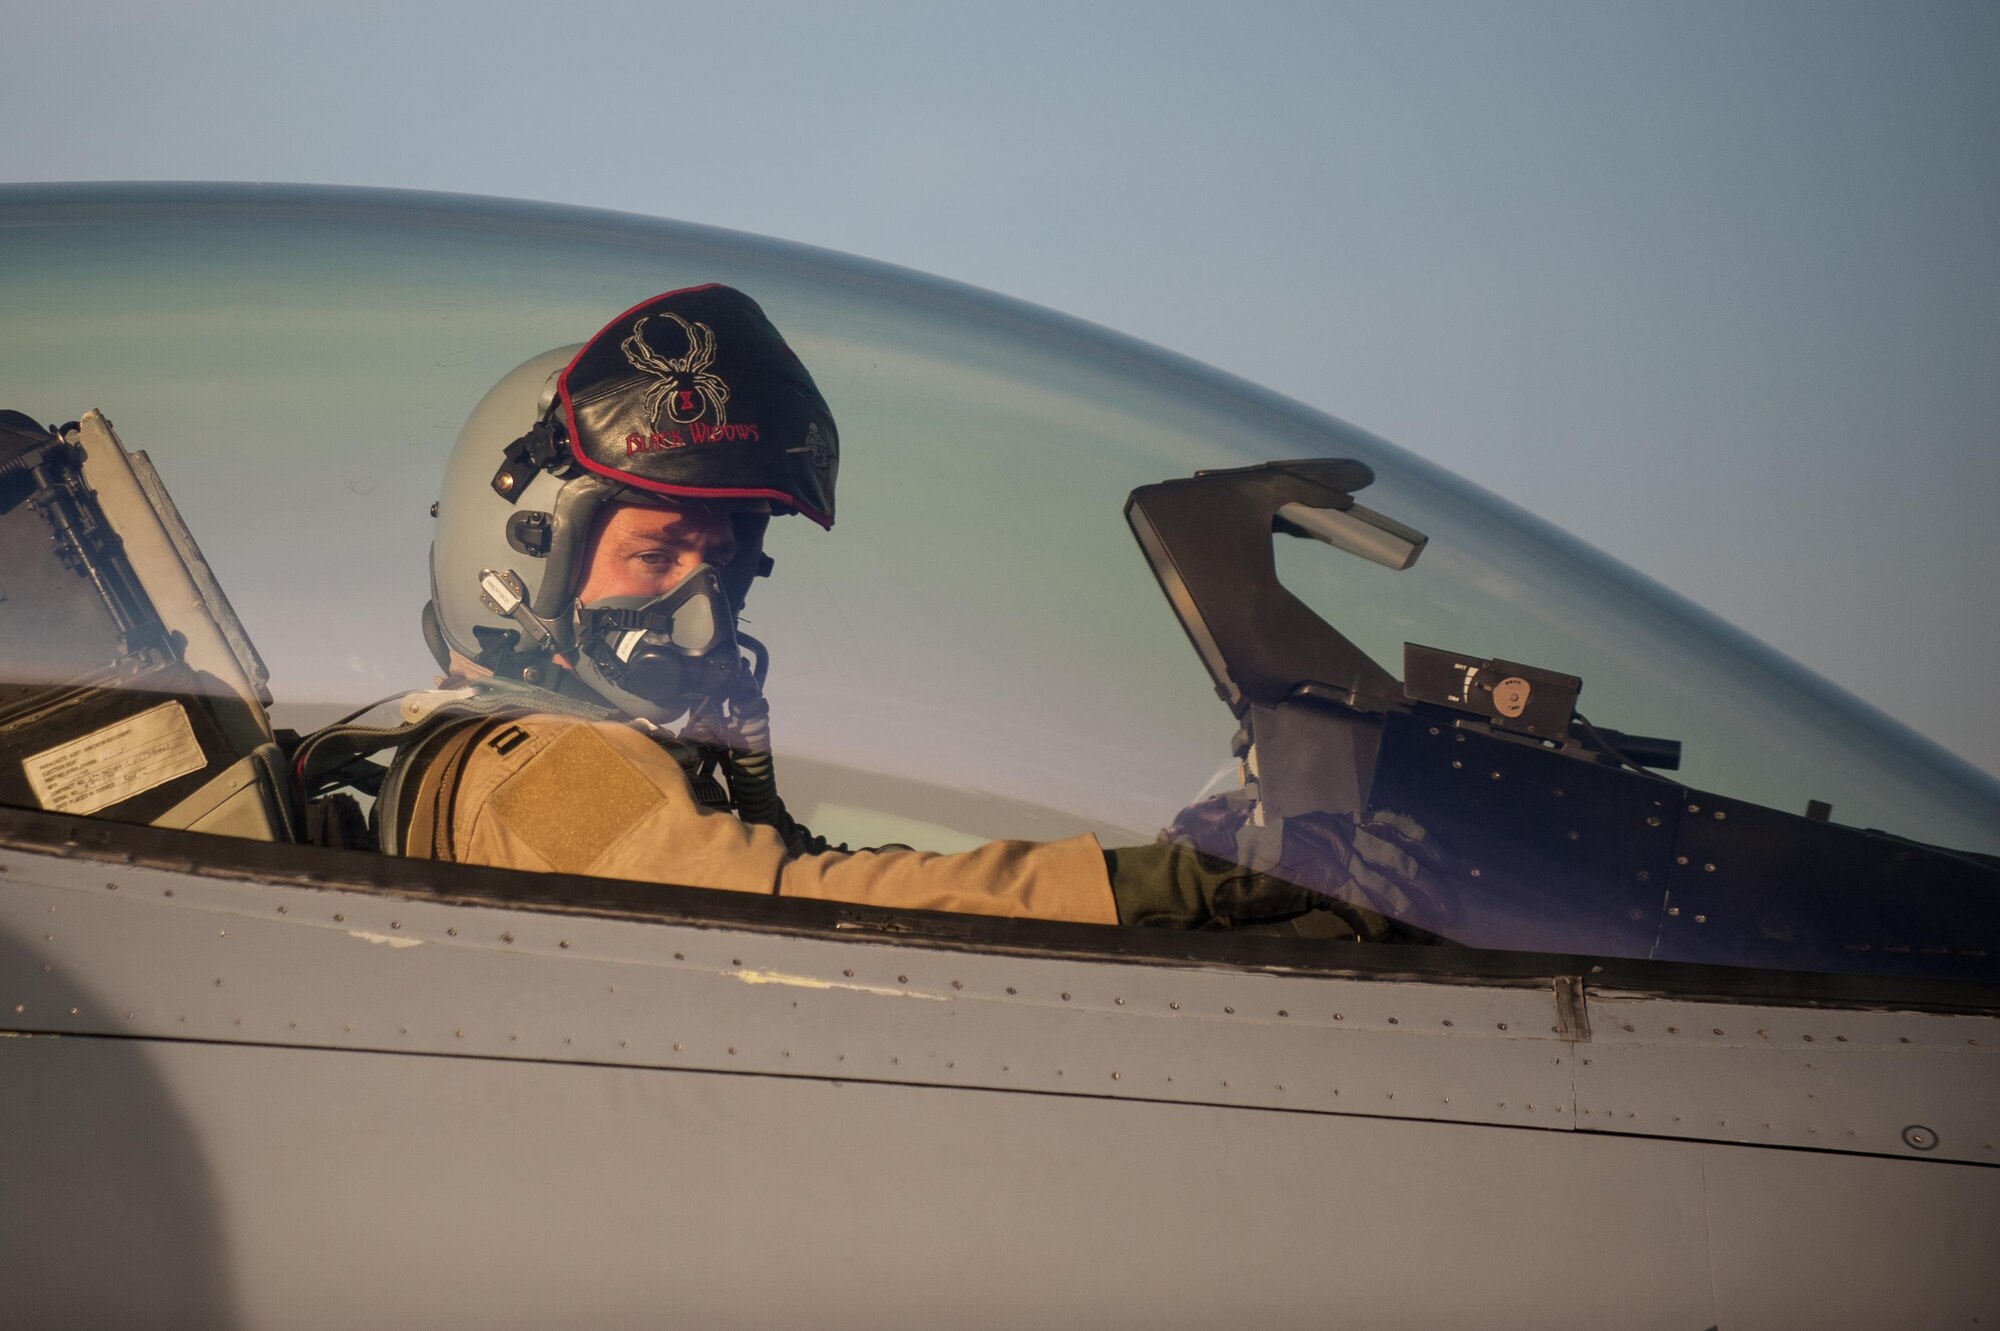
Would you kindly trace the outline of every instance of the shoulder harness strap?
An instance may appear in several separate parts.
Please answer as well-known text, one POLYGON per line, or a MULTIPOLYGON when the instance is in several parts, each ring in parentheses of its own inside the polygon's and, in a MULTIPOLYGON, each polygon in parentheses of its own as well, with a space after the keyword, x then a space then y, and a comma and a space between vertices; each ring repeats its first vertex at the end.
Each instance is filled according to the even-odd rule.
POLYGON ((433 727, 428 736, 400 750, 385 788, 380 823, 381 845, 384 852, 449 861, 455 859, 452 808, 467 759, 475 745, 505 720, 479 717, 450 719, 433 727))
POLYGON ((613 710, 541 688, 496 679, 479 681, 468 689, 413 695, 406 702, 404 723, 391 726, 358 725, 348 721, 328 726, 305 737, 292 752, 293 786, 301 803, 296 812, 310 835, 315 825, 324 824, 330 838, 318 843, 356 847, 374 842, 381 849, 400 853, 406 840, 398 814, 406 810, 402 787, 414 764, 407 760, 442 728, 462 729, 449 723, 545 712, 596 720, 615 717, 613 710), (337 792, 348 786, 377 797, 374 836, 362 834, 359 809, 351 797, 337 792), (397 751, 387 770, 371 759, 388 750, 397 751))
MULTIPOLYGON (((364 845, 371 841, 385 853, 449 860, 455 858, 450 811, 471 749, 507 719, 533 713, 552 713, 593 721, 619 718, 615 711, 564 694, 496 678, 479 681, 471 691, 420 708, 411 720, 393 727, 335 724, 306 737, 294 751, 293 766, 308 823, 338 823, 338 839, 319 844, 364 845), (332 792, 351 784, 376 796, 374 837, 364 836, 353 798, 332 792), (394 749, 387 771, 370 758, 394 749)), ((738 812, 725 782, 731 769, 726 748, 687 741, 652 726, 638 726, 681 765, 697 804, 720 811, 738 812)))

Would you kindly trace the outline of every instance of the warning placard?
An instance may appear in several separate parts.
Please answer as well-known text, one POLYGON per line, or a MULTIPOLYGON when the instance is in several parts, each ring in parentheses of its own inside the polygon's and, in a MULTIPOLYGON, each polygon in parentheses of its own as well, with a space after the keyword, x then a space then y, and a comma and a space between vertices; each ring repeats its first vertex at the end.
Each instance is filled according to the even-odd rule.
POLYGON ((43 808, 64 813, 88 814, 117 803, 203 767, 205 760, 182 703, 170 701, 64 744, 22 760, 29 784, 43 808))

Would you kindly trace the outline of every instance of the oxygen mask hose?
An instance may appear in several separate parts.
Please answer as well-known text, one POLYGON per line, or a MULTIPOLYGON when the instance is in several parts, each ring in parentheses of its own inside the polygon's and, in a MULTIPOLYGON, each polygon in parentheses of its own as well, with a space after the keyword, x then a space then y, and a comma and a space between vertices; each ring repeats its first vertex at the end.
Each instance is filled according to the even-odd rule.
POLYGON ((778 831, 792 855, 822 853, 830 844, 792 818, 779 795, 770 738, 769 705, 754 681, 748 679, 730 700, 723 730, 727 740, 723 757, 738 815, 748 822, 769 826, 778 831))

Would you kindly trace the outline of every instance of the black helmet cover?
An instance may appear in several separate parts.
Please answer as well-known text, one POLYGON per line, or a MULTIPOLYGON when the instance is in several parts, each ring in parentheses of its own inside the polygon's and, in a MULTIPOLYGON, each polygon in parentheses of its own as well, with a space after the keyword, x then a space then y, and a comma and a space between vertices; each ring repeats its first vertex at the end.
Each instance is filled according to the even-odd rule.
POLYGON ((584 346, 558 378, 558 396, 576 461, 590 471, 645 492, 673 497, 768 500, 804 514, 825 528, 833 524, 839 441, 830 411, 806 368, 754 301, 736 289, 713 284, 682 289, 652 298, 616 317, 584 346))

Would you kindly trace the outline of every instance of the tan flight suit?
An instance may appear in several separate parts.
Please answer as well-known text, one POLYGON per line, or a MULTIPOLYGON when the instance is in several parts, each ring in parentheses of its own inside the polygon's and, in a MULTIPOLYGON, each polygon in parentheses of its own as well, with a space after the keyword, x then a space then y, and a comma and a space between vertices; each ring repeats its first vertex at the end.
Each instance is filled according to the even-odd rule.
POLYGON ((1049 843, 1004 840, 950 856, 918 851, 835 852, 789 857, 778 832, 699 805, 679 764, 661 746, 626 725, 542 714, 458 727, 436 740, 434 752, 417 755, 421 774, 404 828, 406 853, 498 867, 571 873, 711 889, 846 901, 869 905, 1108 924, 1118 921, 1102 848, 1089 834, 1049 843))

